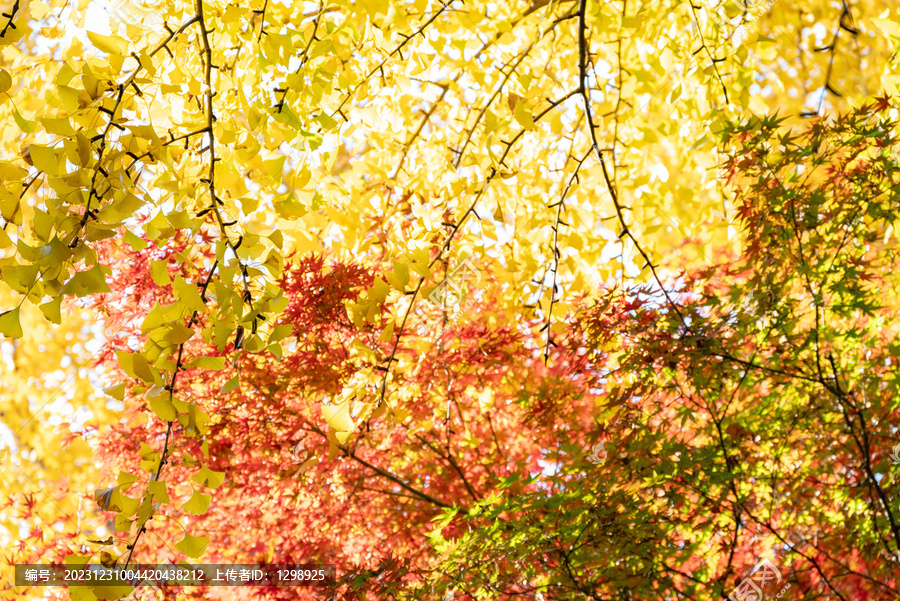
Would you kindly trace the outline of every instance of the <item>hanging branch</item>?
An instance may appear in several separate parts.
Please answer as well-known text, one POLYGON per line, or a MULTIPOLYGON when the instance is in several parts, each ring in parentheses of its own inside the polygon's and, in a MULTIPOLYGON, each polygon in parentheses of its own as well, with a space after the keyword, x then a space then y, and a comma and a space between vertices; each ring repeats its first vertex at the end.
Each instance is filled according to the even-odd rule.
MULTIPOLYGON (((497 166, 493 166, 484 183, 467 209, 455 224, 445 224, 452 230, 442 244, 435 258, 430 261, 429 268, 439 261, 449 249, 456 234, 469 217, 475 213, 475 208, 486 191, 494 177, 498 176, 499 170, 497 166)), ((421 288, 425 281, 425 277, 421 277, 414 291, 408 292, 412 297, 400 327, 396 332, 390 356, 386 361, 387 366, 378 368, 384 372, 376 406, 380 406, 384 399, 386 391, 387 381, 402 335, 405 324, 421 288)), ((548 107, 536 115, 533 115, 532 120, 536 123, 554 108, 566 100, 577 94, 577 89, 550 103, 548 107)), ((504 161, 513 147, 524 135, 526 131, 523 127, 509 142, 504 142, 505 148, 498 161, 498 165, 505 165, 504 161)))
MULTIPOLYGON (((227 230, 228 225, 224 222, 219 205, 223 204, 216 194, 215 179, 215 165, 220 159, 216 156, 214 128, 215 120, 214 110, 213 61, 209 30, 206 24, 203 12, 203 0, 196 0, 194 17, 188 23, 198 23, 203 47, 201 58, 204 68, 204 76, 206 87, 206 113, 207 121, 204 129, 178 138, 183 139, 198 133, 207 133, 210 142, 204 151, 210 155, 206 181, 210 197, 210 206, 208 210, 214 215, 225 243, 237 259, 243 276, 244 290, 243 300, 249 304, 252 312, 252 297, 249 287, 249 275, 245 266, 237 252, 237 246, 230 241, 227 230)), ((174 371, 165 389, 168 393, 170 402, 174 401, 174 394, 178 377, 182 370, 186 340, 179 345, 174 371)), ((153 479, 158 481, 172 451, 170 444, 173 434, 173 421, 168 421, 163 450, 153 479)), ((210 269, 201 290, 201 300, 206 304, 208 288, 220 263, 217 259, 210 269)), ((127 566, 142 535, 146 530, 146 521, 152 517, 152 513, 138 528, 134 541, 129 545, 129 552, 125 566, 127 566)), ((190 330, 199 322, 200 310, 194 310, 187 326, 190 330)), ((253 319, 253 330, 255 333, 257 320, 253 319)), ((235 348, 239 348, 241 342, 236 339, 235 348)), ((176 141, 174 136, 169 143, 176 141)))
POLYGON ((584 102, 584 109, 588 124, 588 128, 593 147, 601 166, 605 182, 616 212, 622 231, 617 238, 628 237, 651 271, 654 278, 664 295, 668 303, 683 325, 687 326, 684 317, 676 304, 670 296, 649 257, 629 227, 623 213, 624 208, 620 203, 615 187, 611 181, 603 155, 598 143, 592 111, 592 106, 590 98, 590 90, 587 84, 587 67, 589 50, 586 38, 586 14, 587 0, 580 0, 578 10, 579 78, 579 86, 578 90, 584 102))
MULTIPOLYGON (((173 421, 168 421, 163 450, 160 457, 155 474, 152 480, 158 482, 164 466, 168 463, 168 459, 171 454, 170 442, 173 438, 173 421)), ((186 341, 179 345, 176 363, 174 372, 166 388, 169 394, 169 401, 172 402, 174 398, 174 392, 177 378, 183 366, 182 360, 186 341)), ((153 515, 152 510, 150 515, 142 522, 136 533, 134 541, 128 545, 129 552, 123 569, 127 569, 135 549, 142 535, 146 530, 146 522, 150 520, 153 515)), ((213 276, 218 266, 218 260, 211 267, 201 290, 201 298, 203 302, 207 303, 207 292, 213 276)), ((199 321, 199 311, 195 310, 192 315, 187 327, 191 328, 199 321)))
POLYGON ((343 117, 341 110, 347 102, 361 86, 368 82, 371 76, 383 69, 384 65, 394 56, 400 53, 407 44, 425 31, 441 14, 449 8, 449 4, 441 3, 441 8, 437 11, 417 30, 409 35, 401 34, 404 39, 376 66, 372 69, 345 95, 338 107, 331 114, 332 119, 339 114, 343 117))
POLYGON ((729 102, 728 92, 717 66, 718 63, 726 61, 726 58, 716 58, 709 49, 704 38, 696 12, 697 6, 694 5, 693 2, 689 2, 692 16, 697 27, 698 36, 700 39, 702 51, 704 50, 712 64, 713 70, 722 88, 725 99, 725 103, 728 104, 729 102))
MULTIPOLYGON (((302 52, 300 62, 293 74, 298 74, 306 64, 312 43, 319 40, 316 36, 320 23, 320 18, 327 12, 324 8, 322 0, 320 0, 316 14, 313 20, 313 31, 302 52)), ((276 88, 275 92, 282 94, 275 106, 277 112, 280 113, 284 105, 287 92, 290 90, 289 86, 285 82, 284 87, 276 88)))
POLYGON ((572 174, 560 199, 556 204, 557 209, 553 231, 553 243, 552 247, 553 257, 553 277, 550 295, 550 304, 547 314, 547 320, 545 325, 541 330, 546 330, 547 334, 544 351, 544 361, 546 366, 549 356, 550 345, 554 344, 551 339, 551 333, 550 328, 551 324, 553 307, 555 303, 559 302, 556 296, 557 281, 560 253, 558 243, 559 228, 561 224, 561 215, 564 203, 572 186, 579 178, 579 174, 581 167, 591 153, 592 149, 589 149, 577 163, 574 173, 572 174))

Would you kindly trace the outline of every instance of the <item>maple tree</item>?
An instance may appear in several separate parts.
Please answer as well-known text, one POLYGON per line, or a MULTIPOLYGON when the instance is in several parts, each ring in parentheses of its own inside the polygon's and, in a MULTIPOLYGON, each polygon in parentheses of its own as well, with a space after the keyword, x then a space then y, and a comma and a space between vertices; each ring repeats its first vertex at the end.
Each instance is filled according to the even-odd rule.
MULTIPOLYGON (((40 483, 62 480, 34 459, 67 447, 54 467, 77 478, 61 485, 51 505, 13 494, 1 518, 7 533, 29 526, 11 560, 160 560, 334 562, 345 574, 333 595, 417 596, 649 598, 664 595, 722 597, 762 552, 784 542, 785 529, 826 533, 791 548, 789 580, 807 595, 885 599, 896 590, 889 558, 897 548, 896 483, 885 458, 897 423, 889 399, 892 205, 896 108, 878 92, 896 92, 897 9, 879 4, 622 2, 440 3, 209 2, 40 4, 16 1, 3 13, 0 64, 3 123, 0 206, 0 336, 33 344, 103 324, 94 375, 70 393, 98 425, 63 429, 58 441, 22 424, 41 418, 21 392, 33 382, 13 367, 3 394, 17 409, 3 418, 33 452, 26 467, 40 483), (466 264, 484 280, 464 311, 427 307, 466 264), (612 446, 600 467, 587 452, 603 439, 612 446), (81 524, 82 502, 91 502, 95 524, 81 524), (746 119, 778 109, 788 120, 746 119), (35 322, 36 308, 60 329, 35 322), (99 490, 78 500, 88 482, 99 490)), ((121 598, 131 590, 78 587, 71 598, 121 598)), ((249 598, 292 598, 312 591, 240 589, 249 598)), ((80 366, 84 349, 53 347, 53 354, 80 366)))

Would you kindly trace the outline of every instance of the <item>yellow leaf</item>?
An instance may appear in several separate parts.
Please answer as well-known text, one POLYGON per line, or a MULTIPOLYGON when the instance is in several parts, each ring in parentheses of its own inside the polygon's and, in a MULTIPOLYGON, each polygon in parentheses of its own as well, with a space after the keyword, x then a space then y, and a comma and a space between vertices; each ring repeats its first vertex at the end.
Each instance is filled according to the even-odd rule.
POLYGON ((61 118, 44 118, 40 120, 46 130, 50 133, 61 136, 70 137, 75 137, 76 133, 67 117, 61 118))
POLYGON ((92 44, 100 50, 109 54, 122 55, 127 54, 128 48, 128 41, 118 36, 105 36, 92 32, 88 31, 87 35, 92 44))
POLYGON ((198 291, 197 285, 187 282, 180 275, 175 278, 174 286, 176 298, 184 303, 190 311, 194 311, 205 312, 207 308, 198 291))
POLYGON ((235 390, 239 388, 240 384, 239 380, 239 376, 236 375, 223 385, 220 391, 220 394, 226 394, 235 390))
POLYGON ((105 293, 111 291, 105 280, 105 275, 100 264, 96 264, 92 269, 76 273, 63 288, 63 292, 68 295, 83 297, 99 293, 105 293))
POLYGON ((147 242, 141 239, 134 234, 130 231, 126 231, 123 237, 124 241, 130 245, 134 251, 138 251, 143 250, 148 244, 147 242))
POLYGON ((36 3, 31 6, 31 14, 32 18, 37 19, 43 19, 53 8, 50 4, 36 3))
POLYGON ((199 472, 191 479, 195 482, 203 486, 207 486, 212 488, 216 488, 222 484, 224 480, 224 473, 211 470, 204 465, 199 472))
POLYGON ((394 321, 390 320, 385 328, 382 332, 379 338, 380 342, 388 343, 392 342, 395 325, 394 321))
POLYGON ((260 336, 256 334, 253 334, 243 342, 243 347, 246 351, 255 353, 260 351, 265 345, 260 336))
POLYGON ((323 416, 325 420, 331 427, 339 432, 346 432, 351 431, 355 427, 349 412, 349 400, 335 406, 329 406, 323 405, 322 410, 323 416))
POLYGON ((62 295, 56 297, 56 299, 40 305, 39 307, 47 320, 56 324, 61 324, 61 309, 62 295))
POLYGON ((185 367, 188 369, 197 367, 209 370, 220 370, 224 367, 225 361, 225 357, 210 357, 202 356, 193 358, 185 367))
POLYGON ((120 366, 125 373, 132 377, 139 378, 149 383, 155 383, 158 376, 154 378, 154 373, 144 355, 140 353, 132 353, 124 351, 116 351, 117 360, 120 366))
POLYGON ((516 103, 514 111, 514 119, 527 131, 531 131, 535 129, 535 124, 533 120, 531 110, 526 109, 524 100, 516 103))
POLYGON ((206 495, 194 489, 193 495, 183 506, 184 511, 191 514, 199 516, 205 514, 209 507, 211 495, 206 495))
POLYGON ((121 401, 124 399, 124 395, 126 386, 124 382, 116 385, 103 389, 103 392, 108 395, 117 400, 121 401))
POLYGON ((896 23, 896 19, 878 17, 880 18, 872 18, 871 20, 884 34, 895 38, 900 37, 900 23, 896 23))
POLYGON ((409 280, 409 269, 407 265, 402 262, 395 259, 393 262, 393 272, 385 275, 394 289, 405 293, 409 280))
POLYGON ((194 335, 194 331, 181 323, 176 322, 171 327, 164 337, 166 341, 172 344, 179 345, 187 341, 194 335))
POLYGON ((23 132, 29 133, 33 133, 35 130, 35 123, 25 118, 20 114, 18 110, 13 109, 13 116, 18 125, 23 132))
POLYGON ((138 377, 146 382, 153 383, 157 381, 158 376, 150 366, 144 354, 138 353, 133 356, 133 361, 134 371, 137 376, 138 377))
POLYGON ((190 557, 196 558, 201 556, 206 549, 210 539, 206 537, 195 537, 185 532, 184 537, 182 540, 174 545, 176 549, 190 557))
POLYGON ((18 307, 14 309, 0 314, 0 333, 7 337, 16 338, 20 338, 24 335, 20 323, 20 310, 18 307))
POLYGON ((35 144, 31 144, 29 148, 31 159, 35 167, 41 171, 53 176, 59 176, 59 167, 57 157, 54 149, 49 147, 35 144))
POLYGON ((172 422, 176 420, 178 416, 178 412, 169 397, 168 391, 150 399, 151 408, 160 419, 167 422, 172 422))
POLYGON ((360 356, 368 362, 374 365, 378 363, 378 358, 374 351, 366 346, 362 341, 357 338, 351 342, 351 351, 360 356))
POLYGON ((116 486, 111 488, 95 490, 93 496, 94 500, 102 511, 122 511, 120 487, 116 486))
POLYGON ((292 333, 294 328, 292 324, 281 324, 274 327, 269 337, 269 343, 277 342, 281 340, 292 333))
POLYGON ((263 161, 264 168, 270 177, 274 180, 280 182, 282 177, 284 164, 287 157, 285 155, 271 160, 263 161))
POLYGON ((151 473, 155 472, 158 468, 160 457, 150 446, 142 442, 140 453, 141 461, 140 465, 143 470, 151 473))
POLYGON ((150 481, 147 486, 147 489, 151 494, 154 500, 159 502, 166 503, 170 502, 166 487, 165 482, 161 481, 150 481))

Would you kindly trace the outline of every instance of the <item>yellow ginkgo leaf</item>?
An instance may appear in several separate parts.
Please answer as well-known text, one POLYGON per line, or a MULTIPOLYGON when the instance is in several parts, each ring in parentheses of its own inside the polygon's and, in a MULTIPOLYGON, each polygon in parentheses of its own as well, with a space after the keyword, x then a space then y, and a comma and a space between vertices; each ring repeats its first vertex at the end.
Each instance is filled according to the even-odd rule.
POLYGON ((114 54, 123 55, 127 53, 128 49, 128 41, 118 36, 104 36, 97 33, 88 31, 87 35, 92 44, 100 50, 109 54, 114 54))
POLYGON ((14 309, 0 314, 0 334, 13 338, 20 338, 23 336, 23 332, 20 322, 20 310, 18 307, 14 309))
POLYGON ((322 408, 323 417, 328 424, 338 432, 349 432, 355 427, 351 418, 349 410, 350 401, 348 400, 338 405, 332 406, 323 405, 322 408))

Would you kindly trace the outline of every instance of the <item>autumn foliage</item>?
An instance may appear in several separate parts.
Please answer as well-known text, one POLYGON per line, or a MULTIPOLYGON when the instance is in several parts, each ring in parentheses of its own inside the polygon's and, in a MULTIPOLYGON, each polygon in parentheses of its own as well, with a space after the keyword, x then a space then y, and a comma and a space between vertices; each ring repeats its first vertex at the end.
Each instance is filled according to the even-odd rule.
MULTIPOLYGON (((161 495, 176 508, 154 518, 144 537, 154 536, 139 552, 143 562, 178 561, 185 529, 203 541, 206 562, 336 563, 344 576, 332 595, 437 598, 451 591, 474 598, 541 594, 549 599, 668 596, 716 598, 729 593, 761 556, 775 556, 785 582, 805 597, 829 594, 847 599, 893 599, 897 572, 890 556, 898 541, 898 485, 890 457, 898 425, 892 365, 897 361, 893 250, 900 170, 884 151, 891 143, 884 105, 873 105, 829 123, 818 121, 800 133, 784 134, 774 117, 735 124, 722 133, 735 150, 723 167, 736 195, 746 241, 736 254, 724 250, 714 265, 683 271, 664 294, 655 285, 597 290, 570 315, 570 328, 545 366, 540 321, 512 319, 497 311, 487 286, 475 306, 432 338, 425 327, 407 334, 395 357, 406 366, 402 383, 392 383, 382 399, 378 386, 361 384, 360 348, 385 356, 392 348, 372 326, 355 324, 346 309, 383 277, 375 267, 312 254, 291 256, 279 285, 288 301, 277 323, 288 327, 277 352, 244 354, 193 339, 184 347, 189 356, 230 357, 212 369, 185 369, 179 397, 198 412, 181 415, 165 439, 151 399, 121 376, 129 403, 122 420, 103 433, 96 452, 123 496, 149 489, 164 439, 170 446, 161 495), (321 416, 349 391, 355 401, 345 415, 353 429, 343 441, 321 416), (603 441, 602 462, 590 452, 603 441)), ((134 310, 172 301, 166 289, 154 283, 149 261, 178 250, 177 244, 155 252, 108 246, 108 261, 128 268, 98 306, 134 310)), ((32 537, 28 553, 51 560, 79 551, 72 537, 32 537)), ((125 328, 98 359, 117 370, 115 352, 142 335, 125 328)), ((239 589, 247 599, 297 599, 296 590, 239 589)), ((107 505, 110 520, 130 502, 107 505)), ((205 593, 184 589, 178 598, 201 598, 205 593)))
POLYGON ((610 2, 254 2, 253 6, 208 0, 115 3, 14 1, 0 17, 0 463, 10 476, 0 489, 0 541, 6 563, 335 564, 337 581, 322 587, 39 587, 0 583, 3 599, 169 599, 490 600, 823 599, 893 601, 900 593, 900 413, 898 407, 900 145, 896 66, 897 9, 872 2, 610 2), (761 560, 778 576, 759 581, 761 560))

